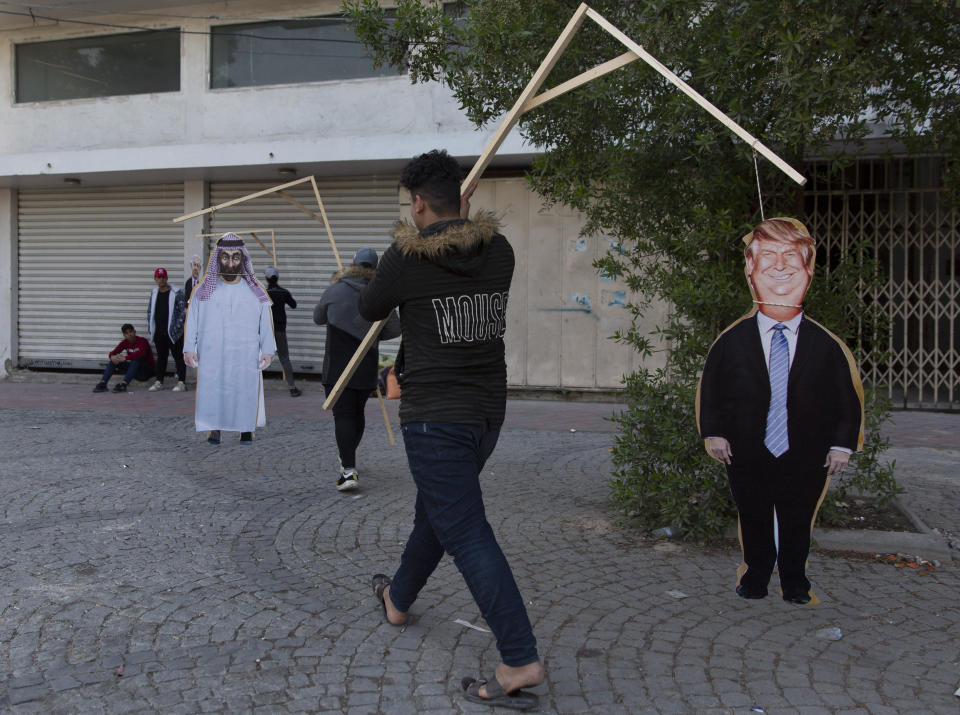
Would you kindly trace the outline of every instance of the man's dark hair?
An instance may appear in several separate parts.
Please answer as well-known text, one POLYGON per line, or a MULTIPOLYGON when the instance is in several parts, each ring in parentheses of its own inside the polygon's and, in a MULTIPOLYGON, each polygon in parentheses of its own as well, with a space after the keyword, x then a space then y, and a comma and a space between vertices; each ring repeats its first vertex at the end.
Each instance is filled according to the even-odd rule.
POLYGON ((126 323, 121 326, 121 332, 124 333, 128 330, 135 331, 135 329, 133 325, 129 323, 126 323))
POLYGON ((405 167, 400 178, 400 184, 413 195, 420 195, 432 211, 439 214, 460 213, 460 183, 463 173, 459 163, 444 150, 433 150, 413 158, 405 167))

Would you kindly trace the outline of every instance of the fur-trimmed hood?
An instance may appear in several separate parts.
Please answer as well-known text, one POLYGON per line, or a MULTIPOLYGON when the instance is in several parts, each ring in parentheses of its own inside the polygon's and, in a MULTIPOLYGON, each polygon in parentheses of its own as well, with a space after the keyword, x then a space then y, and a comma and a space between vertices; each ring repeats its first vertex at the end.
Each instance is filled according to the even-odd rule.
POLYGON ((314 322, 319 325, 328 324, 346 332, 359 340, 364 337, 371 324, 360 316, 358 307, 360 292, 375 274, 375 269, 359 265, 351 264, 341 271, 336 272, 331 279, 330 286, 326 289, 314 311, 314 322))
POLYGON ((377 270, 373 268, 361 265, 351 264, 342 270, 335 272, 331 279, 331 285, 343 281, 353 285, 357 285, 356 281, 359 281, 359 287, 361 287, 371 280, 377 270))
POLYGON ((475 275, 482 269, 487 248, 494 236, 498 234, 499 222, 494 213, 480 210, 471 220, 456 219, 437 222, 419 231, 410 221, 402 221, 397 224, 393 234, 397 248, 402 255, 417 257, 464 275, 475 275))

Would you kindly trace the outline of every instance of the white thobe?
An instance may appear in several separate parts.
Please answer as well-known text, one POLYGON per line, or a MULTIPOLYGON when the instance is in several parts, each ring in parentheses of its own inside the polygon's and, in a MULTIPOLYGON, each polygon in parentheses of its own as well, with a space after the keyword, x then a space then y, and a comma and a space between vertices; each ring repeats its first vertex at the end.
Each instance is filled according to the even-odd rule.
POLYGON ((198 378, 195 413, 196 431, 219 430, 253 432, 256 427, 266 425, 262 378, 258 363, 262 356, 275 354, 276 348, 272 324, 271 304, 260 302, 243 279, 231 284, 219 279, 211 298, 205 301, 198 301, 196 291, 190 303, 185 327, 184 350, 198 355, 198 378))

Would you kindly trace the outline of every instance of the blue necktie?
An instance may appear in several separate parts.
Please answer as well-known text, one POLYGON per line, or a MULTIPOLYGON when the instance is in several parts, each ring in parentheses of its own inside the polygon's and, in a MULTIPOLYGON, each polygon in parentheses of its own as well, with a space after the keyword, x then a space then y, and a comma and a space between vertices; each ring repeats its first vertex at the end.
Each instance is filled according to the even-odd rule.
POLYGON ((789 346, 784 334, 785 324, 778 323, 772 328, 776 331, 771 342, 769 375, 770 379, 771 396, 766 425, 764 444, 774 457, 779 457, 789 449, 787 422, 787 387, 789 371, 789 346))

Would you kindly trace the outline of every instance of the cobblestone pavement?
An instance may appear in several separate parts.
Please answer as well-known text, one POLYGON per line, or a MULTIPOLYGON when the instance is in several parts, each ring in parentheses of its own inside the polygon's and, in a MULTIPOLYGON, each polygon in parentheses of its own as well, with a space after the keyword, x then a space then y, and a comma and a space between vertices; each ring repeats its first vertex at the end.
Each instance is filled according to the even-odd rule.
MULTIPOLYGON (((2 494, 0 601, 0 709, 20 713, 226 712, 485 713, 491 708, 465 703, 458 690, 461 676, 489 675, 498 660, 491 635, 457 623, 457 619, 485 627, 454 565, 445 559, 400 630, 384 624, 368 583, 373 572, 393 573, 412 520, 413 488, 401 447, 390 447, 376 402, 370 402, 360 464, 362 489, 354 494, 335 492, 333 422, 319 411, 317 392, 294 400, 277 390, 267 395, 268 425, 247 448, 228 432, 220 448, 209 447, 192 429, 192 394, 91 395, 89 385, 27 385, 0 382, 0 486, 2 494)), ((543 713, 745 713, 758 706, 768 713, 958 713, 960 607, 958 566, 947 564, 929 574, 856 556, 813 554, 809 570, 823 604, 813 608, 791 607, 777 598, 744 602, 731 591, 740 552, 722 545, 708 550, 636 539, 619 527, 605 500, 612 442, 611 405, 512 402, 506 428, 483 476, 489 517, 518 578, 548 670, 548 681, 538 689, 543 713), (817 635, 829 627, 841 629, 840 641, 817 635)), ((911 463, 919 500, 946 526, 960 524, 956 442, 937 448, 920 443, 930 431, 904 417, 891 427, 899 464, 911 463)), ((958 416, 942 415, 936 424, 949 423, 956 441, 958 416)))

